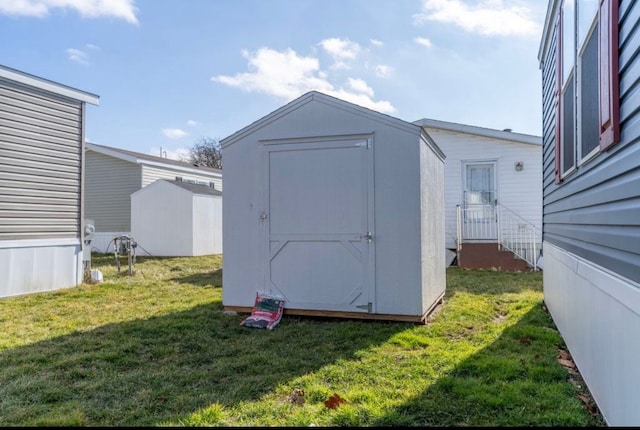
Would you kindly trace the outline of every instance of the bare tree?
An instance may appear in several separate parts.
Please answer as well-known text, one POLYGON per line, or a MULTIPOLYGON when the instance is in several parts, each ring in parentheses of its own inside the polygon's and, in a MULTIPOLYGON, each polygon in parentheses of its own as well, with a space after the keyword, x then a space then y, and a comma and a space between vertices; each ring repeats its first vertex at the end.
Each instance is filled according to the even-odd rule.
POLYGON ((203 137, 192 146, 189 151, 188 160, 183 160, 200 166, 204 166, 218 169, 222 169, 222 156, 220 144, 218 140, 213 138, 203 137))

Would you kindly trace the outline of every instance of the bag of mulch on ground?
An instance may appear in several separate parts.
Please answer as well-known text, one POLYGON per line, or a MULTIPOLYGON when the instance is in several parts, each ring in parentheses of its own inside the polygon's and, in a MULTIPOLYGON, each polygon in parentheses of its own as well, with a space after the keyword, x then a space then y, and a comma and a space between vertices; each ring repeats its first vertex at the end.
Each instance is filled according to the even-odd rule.
POLYGON ((283 313, 284 301, 283 299, 273 297, 257 295, 255 300, 253 309, 250 316, 248 317, 240 323, 241 326, 259 328, 273 329, 280 321, 283 313))

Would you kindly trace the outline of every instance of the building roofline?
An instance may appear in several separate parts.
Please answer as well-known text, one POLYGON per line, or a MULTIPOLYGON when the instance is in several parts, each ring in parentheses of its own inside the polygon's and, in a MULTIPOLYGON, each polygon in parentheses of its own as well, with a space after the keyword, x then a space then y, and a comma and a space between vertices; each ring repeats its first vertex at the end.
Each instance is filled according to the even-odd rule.
POLYGON ((266 115, 220 141, 222 148, 228 147, 245 136, 298 108, 314 100, 361 115, 371 117, 376 120, 407 131, 419 134, 419 130, 415 128, 415 124, 406 121, 389 115, 378 112, 342 99, 313 90, 306 93, 266 115))
POLYGON ((553 28, 553 24, 551 18, 556 16, 557 12, 560 2, 553 0, 549 0, 544 24, 538 53, 538 59, 540 68, 542 68, 543 60, 546 55, 551 37, 551 32, 553 28))
POLYGON ((513 132, 505 130, 499 130, 462 124, 424 118, 413 122, 418 125, 424 128, 434 128, 443 130, 475 135, 509 141, 519 143, 542 146, 542 138, 538 136, 513 132))
POLYGON ((90 150, 129 162, 154 166, 167 167, 190 172, 197 174, 204 174, 222 177, 222 170, 203 166, 199 166, 177 160, 169 159, 114 147, 110 147, 105 145, 101 145, 89 142, 85 142, 85 147, 90 150))
POLYGON ((0 77, 9 80, 17 82, 49 92, 66 97, 95 105, 99 105, 99 96, 91 93, 87 92, 49 80, 4 66, 0 64, 0 77))

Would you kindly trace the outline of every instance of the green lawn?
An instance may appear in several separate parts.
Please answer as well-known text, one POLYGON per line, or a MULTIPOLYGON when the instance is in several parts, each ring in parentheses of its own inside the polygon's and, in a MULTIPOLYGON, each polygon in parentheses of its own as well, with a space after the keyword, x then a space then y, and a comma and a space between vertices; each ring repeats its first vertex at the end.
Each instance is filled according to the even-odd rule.
POLYGON ((558 364, 558 354, 565 346, 542 302, 541 273, 510 273, 448 269, 445 301, 426 325, 391 322, 327 319, 286 316, 273 331, 239 327, 245 315, 225 315, 222 306, 222 256, 183 258, 138 258, 132 276, 117 273, 113 255, 93 256, 93 267, 102 270, 105 282, 49 293, 0 299, 0 426, 91 426, 561 426, 603 426, 600 415, 590 413, 579 396, 583 385, 579 376, 558 364), (331 409, 324 402, 336 393, 346 401, 331 409), (294 389, 298 394, 299 402, 291 401, 294 389))

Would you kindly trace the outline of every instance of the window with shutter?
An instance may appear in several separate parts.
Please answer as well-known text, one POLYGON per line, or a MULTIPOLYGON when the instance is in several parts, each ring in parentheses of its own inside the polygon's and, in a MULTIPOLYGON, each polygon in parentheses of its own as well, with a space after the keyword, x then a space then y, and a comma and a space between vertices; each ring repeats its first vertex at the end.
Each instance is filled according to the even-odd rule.
POLYGON ((559 182, 602 151, 607 149, 619 140, 618 37, 618 0, 563 0, 559 11, 556 29, 558 37, 557 50, 557 67, 556 182, 559 182))

